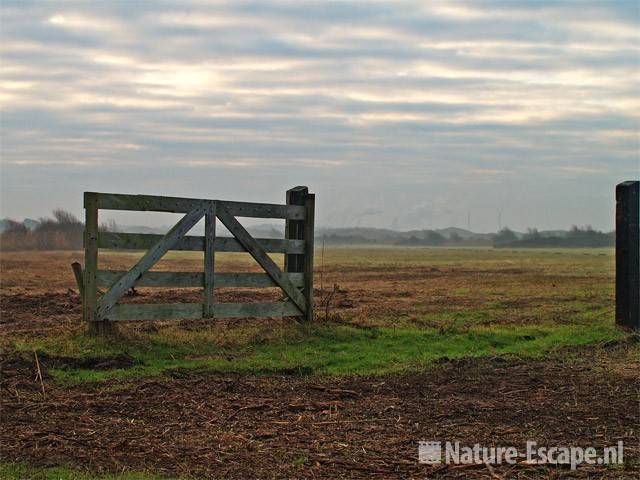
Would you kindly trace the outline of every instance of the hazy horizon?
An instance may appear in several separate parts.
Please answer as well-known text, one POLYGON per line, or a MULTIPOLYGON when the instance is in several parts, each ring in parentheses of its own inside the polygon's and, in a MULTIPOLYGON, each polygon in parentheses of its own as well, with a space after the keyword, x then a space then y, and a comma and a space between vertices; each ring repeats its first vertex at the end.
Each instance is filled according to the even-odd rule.
MULTIPOLYGON (((317 227, 363 226, 401 230, 456 227, 490 233, 502 225, 521 232, 530 226, 543 230, 568 228, 575 223, 610 232, 614 226, 614 184, 639 177, 639 109, 640 7, 636 1, 566 2, 541 1, 409 2, 230 2, 4 2, 0 6, 0 106, 1 110, 0 217, 39 218, 60 207, 82 217, 82 191, 131 193, 283 203, 285 190, 301 183, 317 194, 317 227)), ((158 215, 104 213, 103 219, 114 218, 118 223, 157 226, 169 223, 158 215)))
MULTIPOLYGON (((101 211, 100 223, 108 225, 112 220, 119 231, 133 229, 154 229, 158 233, 169 230, 183 214, 175 214, 148 212, 137 213, 131 212, 122 212, 101 211), (117 219, 125 218, 130 215, 140 216, 141 222, 133 222, 123 223, 117 219), (153 221, 145 221, 151 217, 153 221)), ((519 233, 527 233, 531 228, 541 232, 550 231, 568 231, 575 226, 581 229, 588 228, 595 228, 590 224, 578 225, 574 223, 561 228, 545 229, 531 225, 520 230, 504 224, 494 230, 475 230, 467 226, 451 225, 443 227, 436 227, 425 225, 414 228, 408 229, 369 225, 346 225, 338 226, 327 224, 315 224, 316 233, 325 230, 376 229, 393 231, 399 233, 405 233, 415 231, 426 231, 430 230, 439 231, 450 229, 458 229, 465 230, 478 234, 489 234, 496 233, 504 227, 519 233)), ((245 218, 239 217, 240 222, 247 227, 264 229, 273 228, 284 231, 284 220, 251 218, 245 218)), ((13 217, 0 217, 0 220, 11 220, 21 222, 30 220, 38 222, 44 218, 54 218, 52 214, 36 217, 17 218, 13 217)), ((188 234, 195 235, 202 235, 204 231, 204 223, 200 220, 188 234)), ((218 230, 228 233, 225 227, 218 221, 218 230)), ((77 215, 78 220, 84 221, 83 216, 77 215)), ((616 229, 603 230, 606 234, 616 229)))

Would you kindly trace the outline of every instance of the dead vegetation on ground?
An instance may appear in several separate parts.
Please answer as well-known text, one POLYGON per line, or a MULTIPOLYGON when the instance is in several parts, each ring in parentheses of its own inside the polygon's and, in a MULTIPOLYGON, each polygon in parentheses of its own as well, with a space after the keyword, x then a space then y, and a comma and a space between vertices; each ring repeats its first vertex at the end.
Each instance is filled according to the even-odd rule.
MULTIPOLYGON (((321 378, 314 377, 221 375, 175 370, 168 377, 65 388, 48 382, 45 395, 34 380, 35 362, 3 357, 2 428, 0 432, 0 456, 40 466, 65 464, 97 471, 131 470, 209 478, 633 478, 640 472, 631 462, 638 459, 638 375, 627 375, 640 366, 639 362, 631 360, 626 345, 611 345, 607 348, 580 350, 580 358, 569 361, 562 355, 539 361, 523 361, 515 357, 445 362, 422 374, 379 377, 321 378), (541 445, 609 446, 624 440, 627 469, 583 466, 574 471, 521 464, 516 466, 430 466, 417 464, 417 441, 433 439, 459 441, 464 445, 513 445, 523 450, 527 439, 535 439, 541 445), (626 374, 617 370, 619 364, 627 364, 626 374)), ((55 364, 60 359, 43 359, 43 369, 55 364)))

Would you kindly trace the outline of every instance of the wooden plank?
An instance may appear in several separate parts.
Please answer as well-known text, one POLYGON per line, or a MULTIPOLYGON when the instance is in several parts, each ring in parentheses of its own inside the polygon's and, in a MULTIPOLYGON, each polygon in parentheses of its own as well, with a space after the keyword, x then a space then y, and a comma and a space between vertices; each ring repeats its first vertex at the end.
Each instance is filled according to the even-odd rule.
POLYGON ((217 211, 217 216, 227 228, 280 287, 291 299, 304 315, 306 311, 306 302, 304 297, 300 291, 292 284, 287 276, 278 267, 259 244, 233 216, 223 207, 219 205, 217 211))
POLYGON ((216 202, 226 209, 231 215, 241 217, 264 218, 272 218, 291 219, 304 220, 305 209, 297 206, 274 204, 226 201, 219 201, 216 202))
POLYGON ((85 257, 84 288, 85 295, 83 305, 83 316, 85 321, 91 322, 95 322, 95 311, 97 303, 97 287, 95 279, 98 265, 98 248, 97 244, 98 234, 98 210, 95 194, 85 193, 84 196, 85 220, 84 239, 85 257))
MULTIPOLYGON (((134 286, 139 287, 170 287, 201 288, 204 283, 204 274, 201 272, 164 272, 148 271, 136 280, 134 286)), ((98 270, 97 277, 97 282, 99 286, 110 287, 114 284, 128 272, 124 270, 98 270)))
MULTIPOLYGON (((305 245, 303 241, 291 241, 283 239, 259 238, 255 239, 264 250, 270 253, 304 252, 304 247, 305 245)), ((218 252, 246 252, 246 250, 243 246, 237 239, 230 237, 216 237, 215 250, 218 252)))
POLYGON ((145 272, 151 268, 172 246, 178 239, 186 234, 203 216, 205 212, 203 207, 199 206, 184 216, 166 235, 147 251, 145 255, 139 260, 137 264, 115 283, 111 287, 102 298, 96 314, 100 317, 105 317, 105 315, 125 293, 128 289, 135 285, 135 281, 145 272))
POLYGON ((84 197, 85 219, 84 241, 85 249, 85 270, 83 274, 84 289, 83 306, 83 319, 89 323, 89 333, 93 335, 103 336, 108 334, 112 331, 110 323, 106 321, 102 321, 97 311, 98 300, 97 297, 97 286, 96 277, 98 266, 98 249, 97 245, 98 235, 98 214, 97 199, 95 194, 85 192, 84 197))
MULTIPOLYGON (((135 283, 135 287, 162 287, 185 288, 200 288, 204 283, 204 274, 200 272, 180 272, 146 271, 135 283)), ((261 288, 278 287, 267 273, 231 273, 214 273, 214 288, 230 288, 234 287, 247 288, 261 288)), ((109 287, 120 279, 128 271, 120 270, 98 270, 96 279, 98 286, 109 287)), ((299 273, 286 274, 296 287, 302 287, 304 283, 304 273, 299 273)))
MULTIPOLYGON (((122 233, 110 232, 100 232, 98 239, 98 247, 104 249, 147 250, 164 237, 164 235, 156 234, 122 233)), ((176 241, 176 243, 172 246, 171 250, 194 251, 204 251, 204 237, 200 236, 184 236, 176 241)))
POLYGON ((640 330, 640 209, 640 181, 627 181, 617 185, 616 190, 616 323, 626 328, 640 330))
MULTIPOLYGON (((146 304, 129 303, 115 305, 108 314, 109 320, 114 321, 165 320, 178 319, 198 319, 203 317, 203 304, 198 303, 182 304, 146 304)), ((299 316, 299 309, 290 302, 273 302, 271 303, 217 303, 214 313, 214 318, 273 317, 292 316, 299 316)))
POLYGON ((205 292, 204 317, 213 317, 214 309, 214 277, 215 255, 215 251, 214 247, 216 234, 216 226, 215 203, 205 215, 205 241, 204 264, 204 288, 205 292))
POLYGON ((220 203, 233 215, 244 217, 267 218, 288 218, 300 220, 304 219, 304 208, 300 207, 285 205, 261 203, 207 200, 188 198, 145 195, 137 195, 102 193, 93 193, 97 198, 97 205, 99 209, 120 210, 149 211, 180 213, 187 213, 203 203, 220 203))
MULTIPOLYGON (((292 241, 304 239, 304 235, 305 221, 293 219, 288 219, 285 223, 285 239, 292 241)), ((304 257, 301 252, 297 253, 292 252, 288 252, 285 256, 284 269, 287 272, 304 272, 304 257)), ((308 194, 308 187, 304 186, 298 186, 291 189, 286 192, 286 203, 289 205, 295 205, 304 207, 306 197, 308 194)))
MULTIPOLYGON (((214 281, 216 288, 230 288, 234 287, 255 288, 260 288, 279 287, 267 273, 242 273, 216 273, 214 281)), ((303 274, 289 274, 288 277, 290 282, 297 287, 302 287, 304 281, 303 274)))
POLYGON ((307 194, 305 201, 306 217, 304 223, 304 238, 305 244, 304 267, 304 283, 303 294, 307 301, 306 321, 313 321, 314 317, 314 285, 313 281, 314 267, 314 228, 315 206, 315 194, 307 194))
MULTIPOLYGON (((164 235, 151 234, 100 232, 98 238, 98 247, 105 249, 122 249, 147 250, 161 239, 164 235)), ((258 242, 265 251, 272 253, 304 253, 305 242, 300 240, 270 239, 258 238, 258 242)), ((204 251, 204 236, 183 236, 172 246, 171 250, 192 251, 204 251)), ((245 248, 234 238, 227 237, 215 237, 214 249, 218 252, 246 252, 245 248)))
POLYGON ((182 319, 199 319, 203 317, 203 303, 197 303, 158 304, 146 304, 128 303, 126 304, 116 304, 105 316, 112 321, 135 320, 159 320, 182 319))
POLYGON ((120 210, 147 211, 152 211, 178 213, 187 213, 198 207, 202 206, 204 200, 188 198, 145 195, 114 194, 108 193, 94 193, 97 197, 97 205, 99 209, 120 210))
POLYGON ((234 318, 257 317, 270 317, 297 316, 300 314, 299 309, 291 302, 268 302, 266 303, 220 303, 216 304, 215 318, 234 318))

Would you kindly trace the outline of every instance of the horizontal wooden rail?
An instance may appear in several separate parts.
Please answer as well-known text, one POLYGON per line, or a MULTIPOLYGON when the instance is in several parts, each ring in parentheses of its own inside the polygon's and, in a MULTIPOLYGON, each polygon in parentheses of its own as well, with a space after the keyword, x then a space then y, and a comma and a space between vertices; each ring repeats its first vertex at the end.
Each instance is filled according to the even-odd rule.
POLYGON ((87 192, 84 197, 95 195, 98 209, 141 211, 151 211, 177 213, 186 213, 200 206, 215 202, 219 205, 224 206, 230 214, 240 217, 269 218, 276 218, 302 220, 305 218, 305 210, 303 206, 245 202, 194 199, 190 198, 143 195, 135 195, 87 192))
MULTIPOLYGON (((196 319, 203 318, 203 304, 197 303, 171 304, 144 304, 127 303, 115 305, 106 317, 109 321, 130 321, 153 320, 182 319, 196 319)), ((256 317, 287 316, 297 316, 302 314, 292 302, 273 302, 271 303, 215 303, 213 318, 233 318, 256 317)))
MULTIPOLYGON (((152 246, 164 236, 157 234, 98 232, 98 248, 109 249, 122 249, 145 250, 152 246)), ((270 253, 303 254, 305 246, 304 240, 294 240, 262 238, 257 240, 265 251, 270 253)), ((205 242, 203 236, 185 236, 177 240, 170 250, 193 251, 203 251, 205 242)), ((214 243, 215 252, 246 252, 245 248, 233 237, 216 237, 214 243)))
POLYGON ((304 220, 306 212, 303 207, 291 205, 270 204, 262 203, 223 201, 217 200, 217 204, 226 209, 237 217, 264 218, 297 219, 304 220))
MULTIPOLYGON (((201 288, 204 284, 204 272, 179 272, 147 271, 135 283, 135 287, 148 287, 201 288)), ((275 287, 276 285, 268 274, 262 273, 237 273, 214 273, 214 288, 240 287, 251 288, 258 288, 275 287)), ((96 281, 99 286, 109 287, 124 275, 127 271, 109 270, 97 270, 96 281)), ((304 273, 292 273, 288 275, 291 282, 298 287, 302 287, 304 283, 304 273)))

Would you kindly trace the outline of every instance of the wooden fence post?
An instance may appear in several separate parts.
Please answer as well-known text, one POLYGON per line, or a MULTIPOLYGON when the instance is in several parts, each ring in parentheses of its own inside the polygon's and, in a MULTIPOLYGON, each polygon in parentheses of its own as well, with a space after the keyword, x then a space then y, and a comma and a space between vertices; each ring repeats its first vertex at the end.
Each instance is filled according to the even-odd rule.
POLYGON ((305 220, 293 220, 287 219, 285 225, 285 238, 290 239, 305 240, 305 254, 285 254, 284 270, 288 273, 304 273, 304 282, 303 293, 307 301, 307 311, 304 319, 311 321, 314 317, 313 286, 314 221, 315 195, 309 194, 308 187, 304 186, 298 186, 291 189, 286 192, 286 203, 289 205, 299 205, 305 207, 305 220))
POLYGON ((98 266, 98 215, 97 194, 90 192, 85 192, 84 197, 85 219, 84 241, 85 253, 85 269, 83 273, 84 288, 83 311, 83 319, 88 322, 89 330, 89 334, 97 336, 102 336, 112 332, 112 327, 110 322, 106 320, 102 320, 97 317, 97 285, 96 278, 98 266))
POLYGON ((640 330, 640 202, 640 181, 627 181, 616 185, 616 323, 621 326, 640 330))
POLYGON ((315 199, 315 194, 307 194, 305 201, 305 224, 304 233, 305 247, 304 270, 304 287, 303 292, 307 300, 307 308, 306 317, 307 321, 314 321, 314 285, 313 281, 314 267, 314 235, 315 199))

